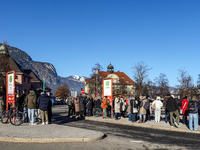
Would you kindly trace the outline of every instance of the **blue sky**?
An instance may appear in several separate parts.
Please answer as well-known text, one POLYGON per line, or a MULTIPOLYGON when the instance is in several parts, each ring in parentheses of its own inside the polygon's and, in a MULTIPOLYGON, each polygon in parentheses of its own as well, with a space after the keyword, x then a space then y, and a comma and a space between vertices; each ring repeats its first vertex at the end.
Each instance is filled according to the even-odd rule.
POLYGON ((153 80, 161 73, 165 73, 171 86, 177 85, 178 69, 184 68, 193 78, 195 85, 200 72, 199 68, 200 44, 200 0, 194 0, 191 1, 187 0, 57 0, 36 0, 32 1, 22 0, 1 0, 0 36, 0 40, 7 40, 10 46, 14 46, 28 53, 34 61, 48 62, 54 65, 57 71, 58 75, 65 77, 72 75, 76 75, 89 77, 91 73, 91 68, 98 62, 106 71, 110 61, 116 70, 124 72, 133 79, 133 72, 132 67, 137 63, 141 61, 153 69, 149 71, 149 79, 153 80))

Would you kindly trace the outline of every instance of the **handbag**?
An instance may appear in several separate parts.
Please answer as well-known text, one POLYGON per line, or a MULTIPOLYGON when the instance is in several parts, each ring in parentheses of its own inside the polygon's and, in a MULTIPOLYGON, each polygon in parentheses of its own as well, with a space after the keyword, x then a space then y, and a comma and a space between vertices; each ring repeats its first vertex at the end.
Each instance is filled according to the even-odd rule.
POLYGON ((156 106, 155 102, 152 107, 153 110, 155 110, 156 106))

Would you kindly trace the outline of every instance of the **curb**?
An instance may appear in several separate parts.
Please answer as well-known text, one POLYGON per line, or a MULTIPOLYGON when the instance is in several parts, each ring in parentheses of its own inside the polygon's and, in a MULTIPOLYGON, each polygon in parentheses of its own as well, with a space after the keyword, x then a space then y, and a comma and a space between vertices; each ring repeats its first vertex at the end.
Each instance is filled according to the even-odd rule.
POLYGON ((57 143, 72 142, 88 142, 97 141, 103 139, 105 135, 103 133, 99 132, 100 135, 98 137, 92 138, 83 138, 85 137, 81 138, 45 138, 47 139, 43 138, 45 139, 33 138, 8 138, 0 137, 0 142, 6 142, 21 143, 57 143))
POLYGON ((110 120, 103 120, 91 118, 85 117, 85 120, 93 121, 102 122, 110 123, 115 124, 125 125, 132 126, 147 128, 156 129, 162 130, 173 131, 180 132, 189 133, 200 134, 200 131, 192 131, 188 129, 187 130, 185 129, 176 128, 166 127, 162 127, 153 125, 141 124, 136 123, 122 122, 118 122, 110 120))

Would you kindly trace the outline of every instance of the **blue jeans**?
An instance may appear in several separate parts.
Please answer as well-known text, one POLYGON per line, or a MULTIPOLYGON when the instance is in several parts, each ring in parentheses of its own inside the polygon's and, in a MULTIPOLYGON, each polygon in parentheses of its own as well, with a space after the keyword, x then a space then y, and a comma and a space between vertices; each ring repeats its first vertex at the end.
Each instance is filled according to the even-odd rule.
POLYGON ((168 115, 167 117, 168 113, 167 109, 165 109, 165 121, 169 120, 167 119, 168 115))
POLYGON ((115 113, 115 117, 117 120, 120 115, 119 113, 115 113))
POLYGON ((195 130, 195 132, 198 128, 198 113, 194 113, 193 115, 193 113, 189 113, 189 129, 192 130, 194 129, 195 130), (193 127, 193 122, 194 124, 194 128, 193 127))
POLYGON ((28 111, 27 107, 23 107, 23 111, 24 115, 23 118, 25 122, 29 122, 28 119, 28 111))
POLYGON ((146 118, 146 114, 141 115, 143 114, 140 113, 140 118, 142 118, 143 115, 143 117, 144 118, 146 118))
POLYGON ((35 109, 28 109, 28 113, 29 123, 34 124, 35 120, 35 109))
POLYGON ((91 115, 91 109, 88 109, 88 113, 87 111, 88 115, 91 115))
POLYGON ((132 116, 131 112, 128 116, 130 122, 132 120, 132 116))
POLYGON ((133 113, 131 116, 131 121, 134 122, 136 121, 136 117, 137 113, 133 113))

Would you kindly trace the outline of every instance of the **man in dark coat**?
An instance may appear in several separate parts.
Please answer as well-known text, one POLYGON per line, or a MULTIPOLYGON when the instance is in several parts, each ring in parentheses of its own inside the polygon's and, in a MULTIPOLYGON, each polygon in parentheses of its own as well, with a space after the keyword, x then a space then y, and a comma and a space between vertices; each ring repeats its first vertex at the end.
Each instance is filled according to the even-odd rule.
POLYGON ((90 96, 87 100, 86 105, 87 110, 88 108, 88 116, 91 116, 92 114, 93 102, 93 98, 91 97, 90 96))
POLYGON ((43 93, 42 93, 40 97, 38 98, 37 102, 39 106, 40 111, 42 120, 42 125, 45 125, 46 122, 46 126, 49 122, 48 117, 48 112, 49 106, 50 98, 47 94, 43 93))
POLYGON ((82 94, 80 94, 78 98, 79 100, 80 114, 81 116, 85 116, 84 115, 85 108, 83 107, 85 107, 84 104, 82 94))
POLYGON ((170 122, 172 127, 175 125, 178 129, 179 115, 177 102, 174 98, 174 95, 170 95, 172 96, 167 100, 166 105, 166 107, 170 114, 170 122), (172 119, 175 114, 176 118, 176 122, 173 122, 172 119))

